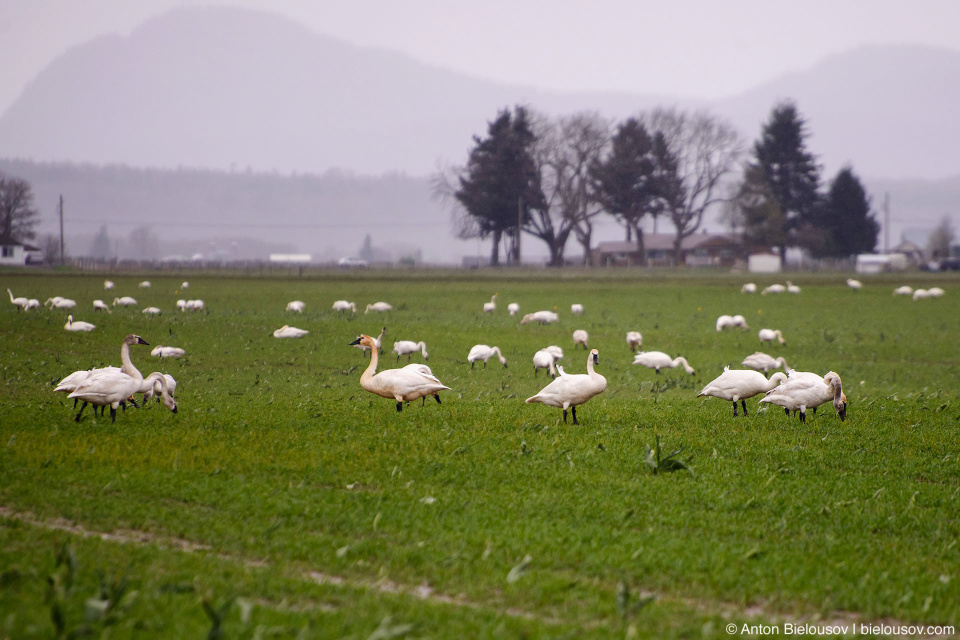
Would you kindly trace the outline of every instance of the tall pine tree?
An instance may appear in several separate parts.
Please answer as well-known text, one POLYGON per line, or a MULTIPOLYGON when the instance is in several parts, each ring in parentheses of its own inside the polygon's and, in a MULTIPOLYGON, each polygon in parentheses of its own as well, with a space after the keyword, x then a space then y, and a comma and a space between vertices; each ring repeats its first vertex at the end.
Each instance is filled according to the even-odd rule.
POLYGON ((850 167, 844 167, 832 181, 822 207, 813 221, 815 227, 823 232, 823 244, 821 248, 810 247, 813 254, 825 257, 846 257, 858 254, 871 252, 875 249, 879 232, 879 224, 871 213, 869 199, 860 181, 850 167))

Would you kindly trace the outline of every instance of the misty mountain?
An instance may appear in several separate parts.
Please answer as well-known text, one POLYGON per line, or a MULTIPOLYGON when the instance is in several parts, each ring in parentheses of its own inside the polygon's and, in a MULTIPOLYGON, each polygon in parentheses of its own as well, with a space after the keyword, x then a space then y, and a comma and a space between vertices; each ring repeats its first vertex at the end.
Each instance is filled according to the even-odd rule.
MULTIPOLYGON (((0 148, 3 156, 153 167, 322 173, 334 167, 367 175, 388 172, 428 175, 441 163, 464 163, 474 135, 481 135, 498 109, 523 103, 553 115, 591 109, 616 119, 659 105, 704 106, 731 120, 749 141, 755 139, 776 101, 794 99, 811 132, 810 147, 831 174, 849 161, 860 176, 937 178, 960 173, 960 156, 952 146, 960 137, 960 123, 953 113, 960 96, 960 53, 916 47, 869 47, 830 58, 806 71, 792 73, 725 101, 694 103, 663 96, 551 92, 481 80, 423 64, 396 52, 355 46, 311 31, 285 17, 237 8, 180 8, 148 21, 127 36, 104 36, 69 50, 36 77, 0 119, 0 148)), ((663 60, 625 60, 622 64, 670 64, 663 60)))

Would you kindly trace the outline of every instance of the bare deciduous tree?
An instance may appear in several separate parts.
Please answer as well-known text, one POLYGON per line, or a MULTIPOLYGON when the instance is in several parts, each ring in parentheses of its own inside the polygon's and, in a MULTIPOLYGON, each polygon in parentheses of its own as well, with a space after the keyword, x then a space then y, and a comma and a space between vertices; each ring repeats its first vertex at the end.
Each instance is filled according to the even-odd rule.
POLYGON ((722 188, 723 180, 737 169, 737 160, 743 152, 743 146, 734 128, 708 112, 696 112, 691 115, 672 108, 653 110, 646 119, 650 130, 661 134, 666 141, 668 154, 675 166, 675 178, 679 181, 680 193, 668 185, 661 203, 676 230, 674 242, 674 263, 678 259, 683 239, 695 233, 700 227, 705 212, 712 206, 726 201, 730 194, 722 188))
POLYGON ((34 230, 39 221, 39 212, 34 208, 32 188, 30 184, 24 180, 11 176, 0 174, 0 242, 8 243, 17 242, 21 243, 35 238, 36 234, 34 230))

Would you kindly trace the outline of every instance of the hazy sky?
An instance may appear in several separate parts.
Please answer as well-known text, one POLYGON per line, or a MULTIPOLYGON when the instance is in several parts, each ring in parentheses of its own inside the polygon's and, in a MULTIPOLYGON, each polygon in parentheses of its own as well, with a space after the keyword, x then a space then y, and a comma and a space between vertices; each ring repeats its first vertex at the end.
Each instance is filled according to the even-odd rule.
POLYGON ((0 0, 0 112, 6 109, 35 74, 70 47, 106 33, 126 33, 150 17, 182 5, 236 5, 284 14, 316 31, 354 43, 402 51, 421 61, 489 79, 566 90, 609 90, 708 98, 732 95, 787 71, 808 68, 828 55, 870 43, 926 44, 960 50, 960 1, 952 0, 743 0, 476 0, 470 3, 453 0, 220 0, 0 0))

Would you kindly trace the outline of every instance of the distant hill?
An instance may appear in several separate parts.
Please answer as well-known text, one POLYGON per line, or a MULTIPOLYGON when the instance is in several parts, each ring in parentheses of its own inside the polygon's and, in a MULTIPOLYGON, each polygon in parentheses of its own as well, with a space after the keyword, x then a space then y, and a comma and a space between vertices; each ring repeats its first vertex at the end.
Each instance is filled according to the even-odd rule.
MULTIPOLYGON (((237 8, 181 8, 150 20, 126 36, 105 36, 69 50, 38 75, 0 118, 0 154, 9 157, 174 168, 180 167, 322 173, 334 167, 369 175, 387 172, 427 175, 441 162, 463 163, 474 134, 481 134, 498 109, 523 102, 552 115, 590 109, 616 119, 657 105, 706 106, 735 123, 748 141, 755 139, 776 100, 794 98, 812 133, 811 146, 831 174, 849 161, 860 175, 893 178, 936 178, 960 174, 960 155, 954 147, 960 136, 960 121, 954 113, 960 98, 960 52, 912 47, 870 47, 830 58, 808 70, 790 74, 726 101, 695 104, 664 96, 548 92, 480 80, 421 63, 396 52, 354 46, 311 31, 285 17, 237 8)), ((628 64, 669 64, 669 60, 635 60, 628 64)))

